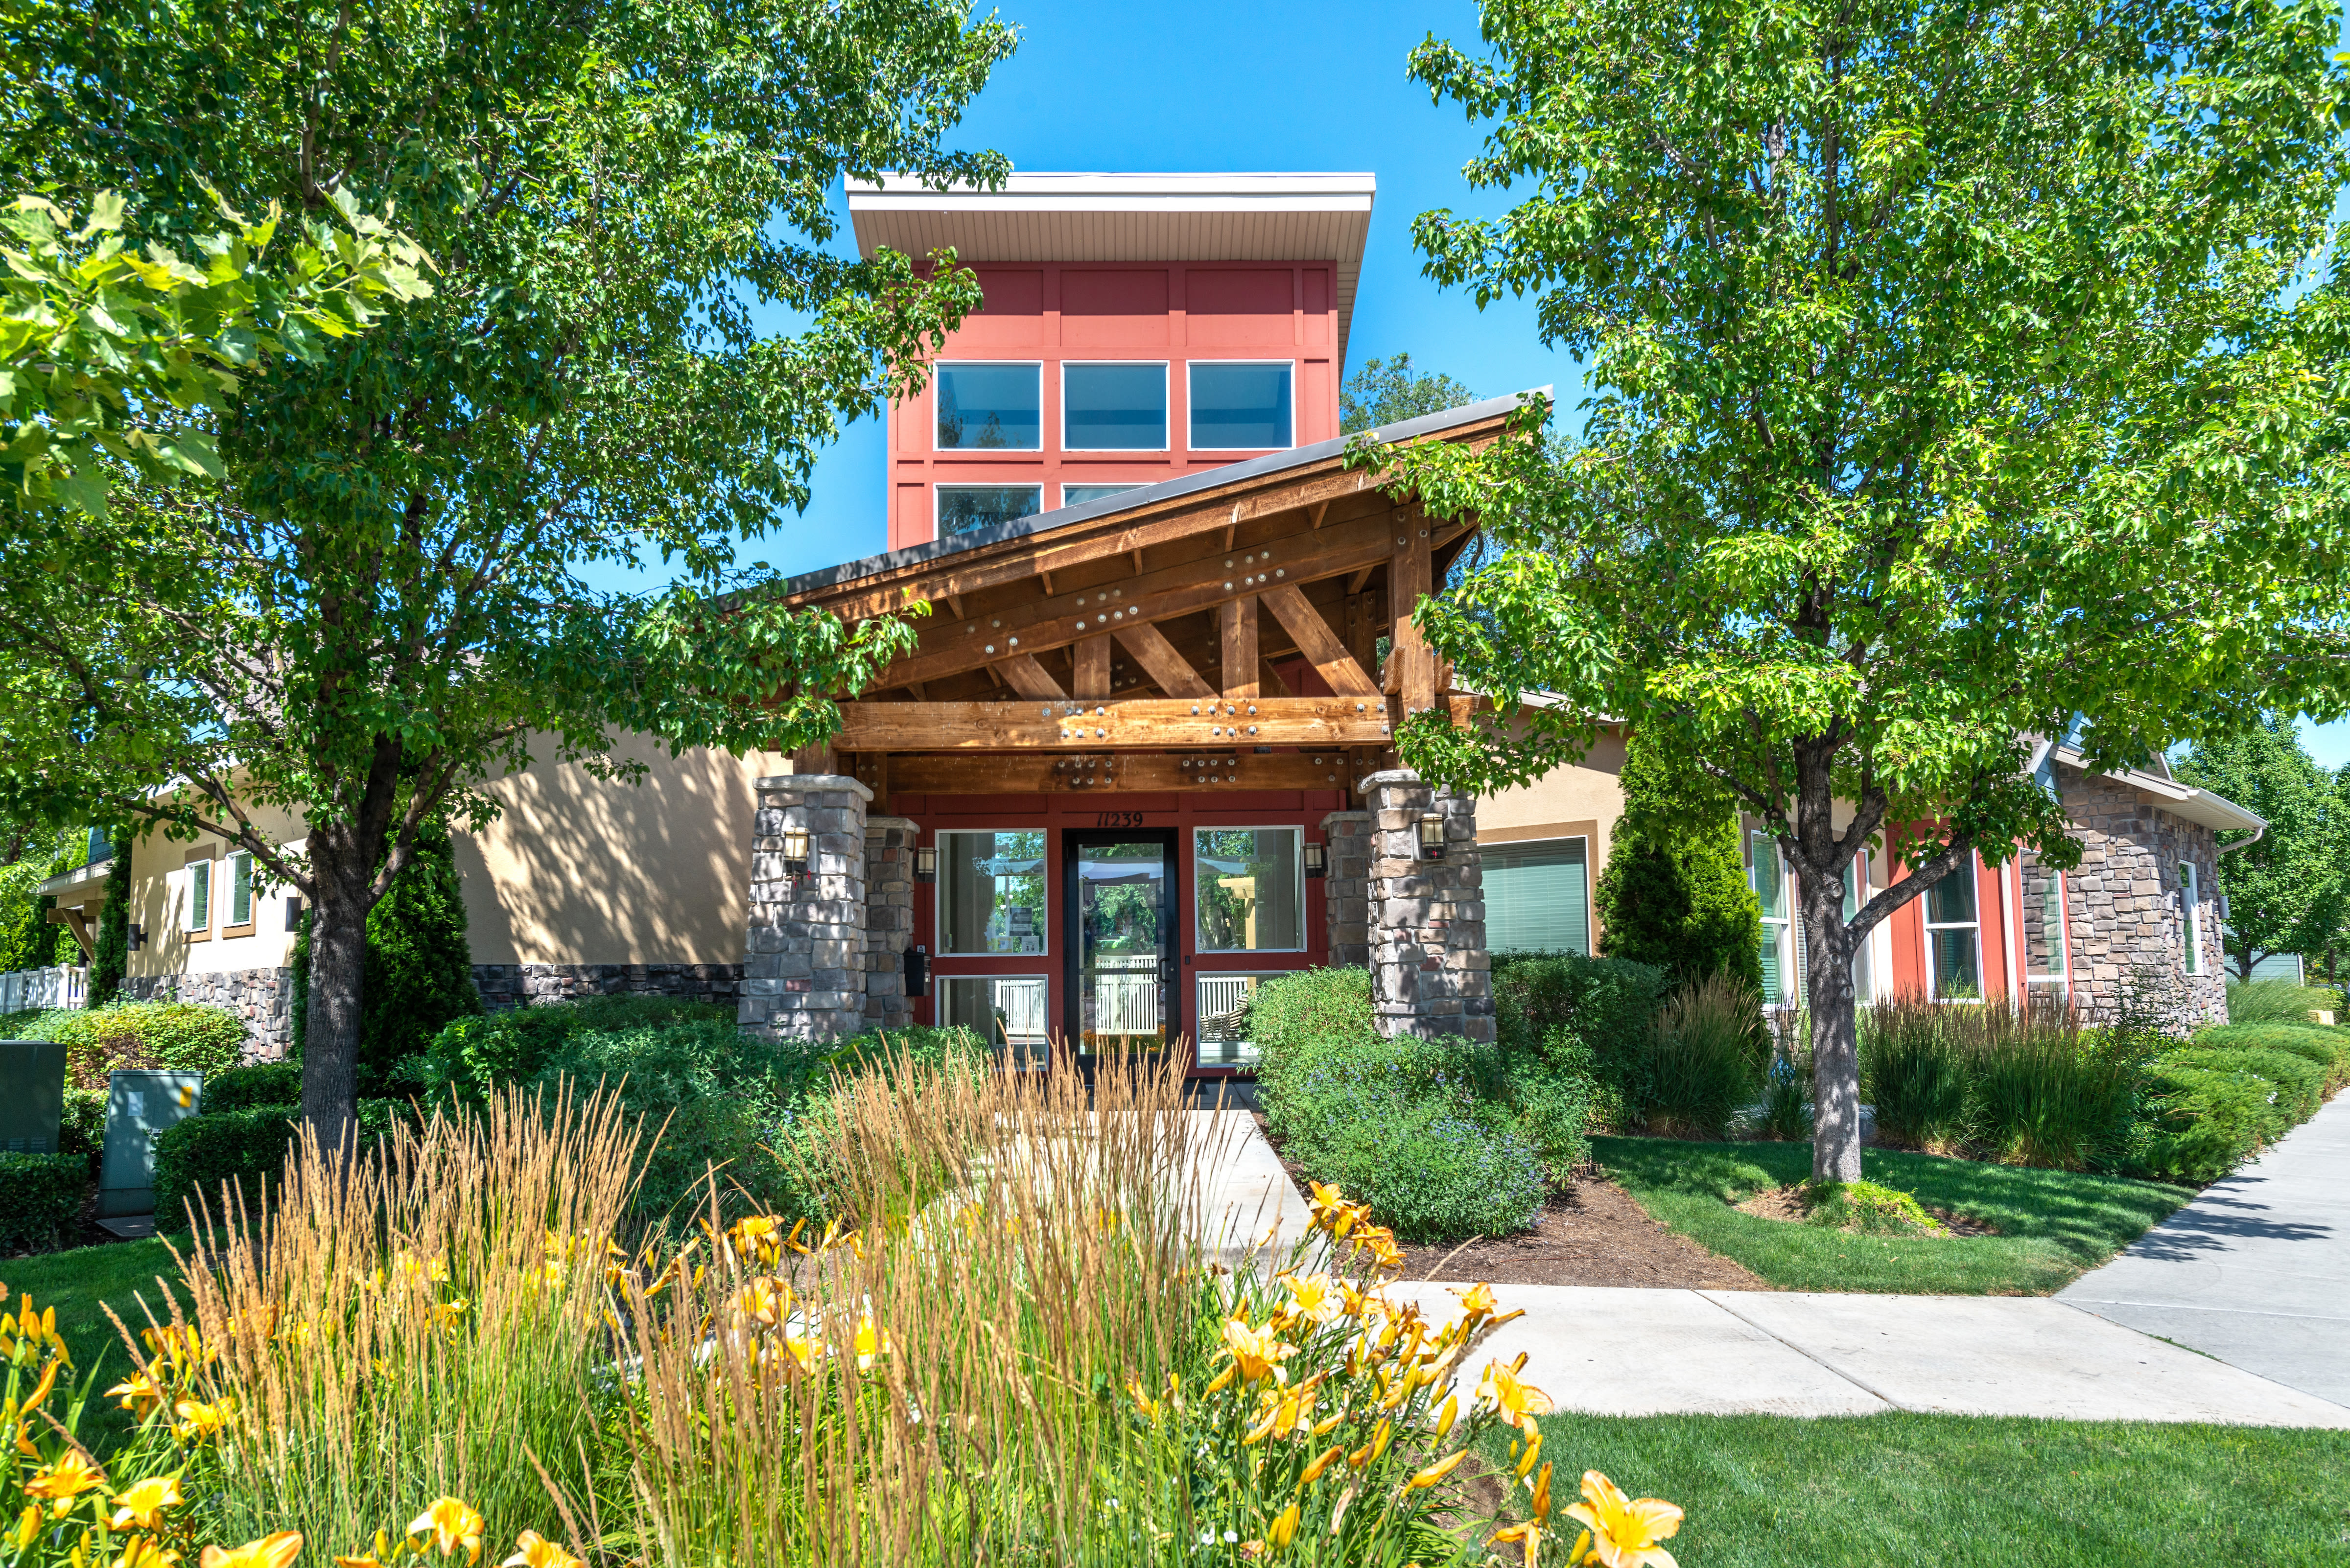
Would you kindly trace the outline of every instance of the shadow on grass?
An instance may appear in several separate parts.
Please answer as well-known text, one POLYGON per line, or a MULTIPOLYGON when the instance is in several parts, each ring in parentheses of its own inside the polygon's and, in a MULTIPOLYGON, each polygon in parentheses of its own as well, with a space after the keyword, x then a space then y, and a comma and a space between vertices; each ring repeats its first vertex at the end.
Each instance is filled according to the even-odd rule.
POLYGON ((1762 1189, 1801 1182, 1811 1174, 1810 1144, 1692 1143, 1650 1138, 1595 1137, 1593 1157, 1653 1218, 1784 1289, 1916 1293, 2048 1293, 2115 1253, 2193 1196, 2185 1189, 2110 1176, 2018 1168, 1875 1148, 1863 1154, 1866 1179, 1912 1193, 1926 1206, 1981 1220, 2000 1232, 1992 1236, 1940 1238, 1854 1236, 1835 1230, 1746 1215, 1731 1206, 1762 1189))

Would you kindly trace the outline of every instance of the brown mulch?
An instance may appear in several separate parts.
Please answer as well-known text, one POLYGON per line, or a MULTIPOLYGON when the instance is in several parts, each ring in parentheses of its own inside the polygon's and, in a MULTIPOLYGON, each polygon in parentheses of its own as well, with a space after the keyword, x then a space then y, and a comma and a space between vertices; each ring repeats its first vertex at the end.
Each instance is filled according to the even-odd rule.
MULTIPOLYGON (((1759 1277, 1650 1219, 1624 1189, 1591 1172, 1585 1172, 1567 1193, 1552 1195, 1532 1230, 1517 1235, 1435 1246, 1403 1248, 1406 1264, 1397 1276, 1401 1281, 1743 1290, 1773 1289, 1759 1277)), ((1284 1158, 1282 1162, 1301 1192, 1306 1191, 1305 1172, 1284 1158)))

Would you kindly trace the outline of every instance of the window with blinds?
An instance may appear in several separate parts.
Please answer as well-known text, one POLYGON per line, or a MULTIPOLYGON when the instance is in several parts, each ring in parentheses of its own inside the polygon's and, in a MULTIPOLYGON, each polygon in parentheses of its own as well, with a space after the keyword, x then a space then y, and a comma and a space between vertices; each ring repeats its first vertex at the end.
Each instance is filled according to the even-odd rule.
POLYGON ((1492 951, 1569 952, 1586 954, 1591 950, 1586 838, 1579 837, 1480 846, 1486 911, 1488 949, 1492 951))

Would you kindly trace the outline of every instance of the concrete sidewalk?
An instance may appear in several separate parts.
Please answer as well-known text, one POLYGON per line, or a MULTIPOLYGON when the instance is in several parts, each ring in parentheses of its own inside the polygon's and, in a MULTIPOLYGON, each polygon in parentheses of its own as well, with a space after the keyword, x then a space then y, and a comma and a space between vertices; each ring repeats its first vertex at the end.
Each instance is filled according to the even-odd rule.
MULTIPOLYGON (((1868 1415, 1900 1410, 1966 1415, 2350 1428, 2350 1409, 2045 1299, 1495 1285, 1503 1310, 1525 1309, 1525 1315, 1496 1330, 1471 1357, 1461 1382, 1470 1388, 1488 1360, 1528 1355, 1524 1375, 1563 1409, 1608 1415, 1761 1414, 1803 1417, 1868 1415)), ((1451 1287, 1425 1283, 1396 1288, 1434 1316, 1458 1311, 1451 1287)))
POLYGON ((2178 1343, 2324 1400, 2350 1406, 2350 1094, 2343 1094, 2254 1162, 2212 1186, 2107 1264, 2079 1278, 2055 1299, 2112 1322, 2178 1343))

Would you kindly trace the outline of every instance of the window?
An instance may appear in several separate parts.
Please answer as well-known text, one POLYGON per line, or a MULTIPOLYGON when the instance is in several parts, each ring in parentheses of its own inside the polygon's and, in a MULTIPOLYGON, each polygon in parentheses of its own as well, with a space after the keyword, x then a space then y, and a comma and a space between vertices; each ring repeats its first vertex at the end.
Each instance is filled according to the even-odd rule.
POLYGON ((1035 451, 1041 448, 1041 367, 1034 363, 967 363, 939 366, 937 369, 935 448, 941 451, 990 450, 1035 451))
POLYGON ((1925 919, 1932 993, 1938 1001, 1981 1000, 1975 868, 1971 852, 1964 862, 1929 888, 1925 897, 1925 919))
POLYGON ((1049 950, 1045 923, 1045 835, 1042 829, 984 832, 941 832, 939 839, 938 929, 941 955, 1042 954, 1049 950))
POLYGON ((2065 916, 2065 887, 2063 873, 2043 864, 2036 854, 2026 849, 2018 858, 2027 998, 2040 993, 2062 998, 2068 985, 2069 958, 2065 916))
POLYGON ((1785 890, 1786 877, 1777 845, 1769 834, 1758 831, 1750 833, 1750 878, 1759 904, 1762 929, 1760 949, 1763 1002, 1767 1004, 1783 1004, 1798 1001, 1789 983, 1794 966, 1788 902, 1785 890))
POLYGON ((1066 483, 1062 486, 1062 505, 1074 506, 1144 488, 1141 483, 1066 483))
POLYGON ((1488 948, 1494 952, 1570 952, 1587 955, 1590 950, 1586 839, 1578 838, 1480 846, 1486 909, 1488 948))
POLYGON ((1041 509, 1041 486, 1035 485, 985 486, 972 485, 941 485, 937 487, 937 536, 941 538, 1012 523, 1037 514, 1041 509))
POLYGON ((1041 1069, 1049 1064, 1049 981, 1044 975, 940 977, 937 981, 939 1023, 942 1025, 972 1028, 1002 1053, 1007 1064, 1017 1069, 1041 1069))
POLYGON ((2192 863, 2179 863, 2178 869, 2182 908, 2186 972, 2191 976, 2203 974, 2199 889, 2197 868, 2192 863))
POLYGON ((1065 450, 1165 451, 1167 444, 1167 367, 1160 363, 1074 363, 1063 367, 1064 429, 1062 444, 1065 450))
POLYGON ((1200 951, 1293 951, 1304 949, 1300 828, 1198 828, 1193 835, 1196 919, 1200 951))
POLYGON ((1293 445, 1293 366, 1287 362, 1196 361, 1189 366, 1190 447, 1196 450, 1256 450, 1286 448, 1293 445))
POLYGON ((1247 1010, 1260 983, 1276 976, 1263 973, 1201 973, 1196 978, 1196 998, 1198 1027, 1197 1065, 1203 1067, 1240 1067, 1255 1065, 1259 1054, 1247 1025, 1247 1010))
POLYGON ((250 927, 254 922, 254 861, 250 852, 239 851, 229 856, 226 859, 228 908, 224 924, 227 927, 250 927))
POLYGON ((212 862, 207 858, 188 863, 186 867, 187 888, 183 929, 192 932, 209 932, 211 925, 212 862))

